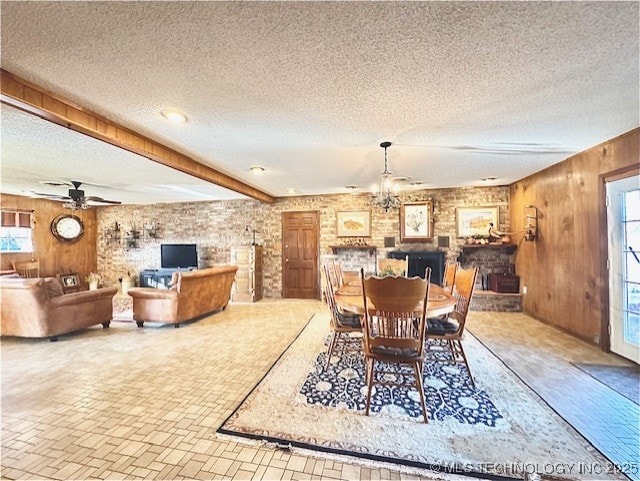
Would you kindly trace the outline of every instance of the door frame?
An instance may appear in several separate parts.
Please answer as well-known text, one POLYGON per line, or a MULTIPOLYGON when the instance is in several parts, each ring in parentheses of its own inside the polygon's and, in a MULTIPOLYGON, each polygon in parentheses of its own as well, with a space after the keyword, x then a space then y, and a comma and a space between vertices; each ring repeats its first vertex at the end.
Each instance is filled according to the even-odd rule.
POLYGON ((609 311, 610 307, 609 302, 609 270, 607 266, 608 256, 608 234, 609 230, 606 201, 607 202, 606 183, 640 174, 640 163, 636 163, 604 174, 599 175, 599 215, 600 233, 599 237, 600 243, 600 277, 603 281, 602 284, 601 299, 602 299, 600 347, 605 352, 612 353, 610 343, 610 320, 609 311))
POLYGON ((313 213, 317 215, 318 225, 316 240, 316 270, 318 274, 315 283, 315 298, 320 299, 320 233, 321 226, 320 222, 321 212, 318 210, 304 210, 300 211, 297 210, 293 211, 282 211, 281 214, 281 271, 282 272, 281 297, 286 299, 285 295, 286 283, 285 274, 286 270, 285 255, 285 245, 284 241, 285 237, 285 214, 294 214, 298 213, 302 214, 307 213, 313 213))

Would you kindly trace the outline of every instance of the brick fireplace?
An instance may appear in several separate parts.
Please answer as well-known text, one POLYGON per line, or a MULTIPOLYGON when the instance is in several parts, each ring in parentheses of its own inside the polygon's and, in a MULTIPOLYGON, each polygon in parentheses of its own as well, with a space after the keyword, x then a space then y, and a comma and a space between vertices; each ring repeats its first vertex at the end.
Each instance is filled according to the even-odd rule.
POLYGON ((426 267, 431 267, 431 281, 437 284, 441 284, 444 272, 445 260, 445 253, 438 251, 392 251, 387 254, 389 258, 403 259, 408 255, 408 277, 418 276, 424 278, 426 267))
POLYGON ((470 310, 479 311, 487 311, 492 310, 497 311, 522 312, 522 296, 520 292, 514 293, 496 292, 490 289, 489 282, 489 274, 496 274, 500 275, 514 273, 516 268, 512 258, 517 246, 512 244, 489 244, 481 245, 462 245, 458 259, 462 268, 477 266, 479 270, 470 310))

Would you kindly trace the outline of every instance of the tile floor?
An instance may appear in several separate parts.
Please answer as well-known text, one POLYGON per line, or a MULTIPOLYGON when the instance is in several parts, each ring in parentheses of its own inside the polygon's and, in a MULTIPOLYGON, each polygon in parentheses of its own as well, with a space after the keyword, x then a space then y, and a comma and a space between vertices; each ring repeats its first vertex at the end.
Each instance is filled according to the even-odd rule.
MULTIPOLYGON (((11 339, 1 339, 1 479, 449 479, 470 479, 433 473, 414 474, 396 467, 364 465, 358 461, 314 454, 303 455, 262 445, 249 446, 216 437, 215 431, 265 373, 314 313, 326 309, 317 301, 265 300, 255 304, 231 304, 225 311, 179 328, 151 324, 140 330, 132 322, 114 322, 108 331, 97 327, 62 337, 59 341, 11 339)), ((520 314, 478 312, 470 314, 470 329, 558 411, 580 429, 590 430, 591 439, 616 461, 637 462, 638 424, 638 405, 629 406, 595 380, 570 365, 571 361, 624 363, 620 360, 520 314), (498 334, 506 324, 519 339, 512 340, 498 334)))
POLYGON ((552 327, 538 322, 523 314, 511 314, 476 312, 471 315, 468 328, 528 385, 586 438, 613 462, 621 466, 628 464, 635 466, 636 474, 633 478, 640 479, 640 428, 640 410, 639 406, 570 363, 585 362, 597 364, 628 365, 632 364, 618 356, 607 354, 580 340, 563 333, 552 327), (513 339, 497 333, 504 332, 504 325, 508 325, 508 332, 518 337, 513 339))

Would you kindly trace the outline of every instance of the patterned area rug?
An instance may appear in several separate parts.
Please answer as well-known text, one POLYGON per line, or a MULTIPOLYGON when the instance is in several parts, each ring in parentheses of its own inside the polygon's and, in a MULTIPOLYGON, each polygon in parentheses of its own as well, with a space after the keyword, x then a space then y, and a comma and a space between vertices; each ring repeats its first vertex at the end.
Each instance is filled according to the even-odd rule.
POLYGON ((113 298, 113 320, 123 322, 133 322, 133 308, 132 306, 133 302, 131 297, 127 295, 123 295, 119 293, 113 298))
MULTIPOLYGON (((464 342, 477 387, 472 387, 464 370, 440 363, 426 364, 423 372, 429 419, 428 425, 422 422, 417 390, 391 387, 375 388, 370 416, 364 416, 365 393, 364 368, 360 352, 339 352, 331 360, 329 368, 324 372, 329 322, 327 316, 317 314, 269 372, 218 430, 221 434, 268 441, 300 448, 322 451, 427 469, 494 478, 511 477, 520 479, 533 472, 558 479, 626 479, 620 475, 606 475, 607 460, 531 391, 498 359, 470 334, 464 342)), ((397 371, 388 376, 403 376, 403 372, 397 371)), ((356 338, 352 343, 357 347, 360 341, 356 338)))

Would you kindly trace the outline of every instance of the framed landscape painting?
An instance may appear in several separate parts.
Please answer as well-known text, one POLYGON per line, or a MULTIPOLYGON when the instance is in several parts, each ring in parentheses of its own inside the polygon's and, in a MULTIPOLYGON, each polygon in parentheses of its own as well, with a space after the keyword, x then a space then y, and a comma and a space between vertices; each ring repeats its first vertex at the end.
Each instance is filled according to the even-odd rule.
POLYGON ((371 210, 363 210, 359 211, 337 211, 337 237, 370 237, 371 234, 370 229, 371 210))
POLYGON ((457 237, 470 237, 478 235, 485 236, 489 236, 489 223, 493 223, 495 229, 499 228, 499 206, 484 206, 482 207, 462 207, 456 208, 457 237))
POLYGON ((420 202, 409 202, 401 204, 400 213, 400 242, 420 242, 431 241, 433 237, 433 227, 432 204, 430 201, 424 201, 420 202))

